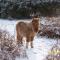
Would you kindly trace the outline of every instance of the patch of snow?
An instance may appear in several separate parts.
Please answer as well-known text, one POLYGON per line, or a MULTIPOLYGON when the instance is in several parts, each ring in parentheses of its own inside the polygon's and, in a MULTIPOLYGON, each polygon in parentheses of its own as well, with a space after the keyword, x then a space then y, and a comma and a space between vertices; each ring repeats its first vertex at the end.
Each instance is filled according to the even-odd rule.
POLYGON ((9 31, 11 35, 12 34, 13 35, 14 34, 16 22, 14 21, 6 20, 0 19, 0 29, 9 31))
MULTIPOLYGON (((29 58, 22 58, 16 57, 16 60, 44 60, 44 58, 48 55, 48 51, 51 49, 54 44, 56 44, 56 39, 51 39, 44 37, 38 37, 36 35, 33 42, 34 48, 30 48, 26 49, 27 57, 29 58)), ((0 28, 2 29, 7 30, 11 33, 9 34, 15 34, 16 21, 14 21, 4 20, 0 19, 0 28)), ((43 22, 42 20, 43 24, 45 24, 44 21, 43 22)))
POLYGON ((16 58, 16 60, 21 60, 19 59, 23 60, 27 60, 25 59, 30 60, 44 60, 46 56, 47 56, 49 51, 53 46, 54 45, 56 44, 56 39, 52 39, 48 38, 48 39, 45 37, 38 37, 36 35, 33 42, 34 48, 30 48, 26 49, 27 57, 29 58, 16 58))
POLYGON ((45 37, 38 37, 40 38, 36 37, 35 38, 33 44, 34 42, 34 48, 29 49, 28 48, 27 53, 29 60, 42 60, 48 55, 48 51, 51 49, 54 44, 56 44, 56 39, 55 41, 52 39, 48 39, 45 37))

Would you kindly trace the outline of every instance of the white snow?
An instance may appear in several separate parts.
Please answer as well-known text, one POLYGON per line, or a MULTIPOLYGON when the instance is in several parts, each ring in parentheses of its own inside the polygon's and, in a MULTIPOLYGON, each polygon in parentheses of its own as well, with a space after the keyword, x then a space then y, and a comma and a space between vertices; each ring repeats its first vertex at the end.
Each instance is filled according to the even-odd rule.
POLYGON ((13 35, 14 34, 16 22, 14 21, 6 20, 0 19, 0 29, 9 31, 9 33, 13 35))
POLYGON ((55 43, 56 45, 56 39, 55 41, 51 39, 47 39, 46 37, 37 37, 37 35, 34 39, 34 43, 33 41, 34 45, 34 48, 27 49, 27 51, 26 51, 29 59, 27 60, 43 60, 47 55, 49 51, 52 47, 55 43))
MULTIPOLYGON (((56 44, 56 39, 52 39, 44 37, 38 37, 36 35, 33 42, 34 48, 30 48, 26 49, 27 57, 29 58, 22 58, 16 57, 16 60, 44 60, 44 59, 47 55, 49 50, 51 49, 54 44, 56 44)), ((11 34, 15 34, 15 31, 16 21, 14 21, 4 20, 0 19, 0 29, 8 30, 11 34)))

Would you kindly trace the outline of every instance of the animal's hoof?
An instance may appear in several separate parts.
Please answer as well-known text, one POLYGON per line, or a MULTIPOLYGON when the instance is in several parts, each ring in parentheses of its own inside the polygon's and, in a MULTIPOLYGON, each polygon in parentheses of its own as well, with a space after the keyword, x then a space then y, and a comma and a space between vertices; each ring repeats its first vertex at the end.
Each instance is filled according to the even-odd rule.
POLYGON ((28 49, 28 46, 25 47, 28 49))
POLYGON ((33 48, 33 46, 30 47, 33 48))

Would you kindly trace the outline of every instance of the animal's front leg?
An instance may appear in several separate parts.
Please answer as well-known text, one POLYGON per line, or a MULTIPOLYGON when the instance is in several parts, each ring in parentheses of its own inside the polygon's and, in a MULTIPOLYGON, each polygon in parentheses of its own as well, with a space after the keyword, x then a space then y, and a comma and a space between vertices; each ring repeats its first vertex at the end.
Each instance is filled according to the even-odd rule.
POLYGON ((28 43, 26 40, 26 48, 28 48, 29 41, 28 43))
POLYGON ((18 46, 22 46, 23 44, 22 37, 21 36, 17 36, 18 40, 17 38, 17 42, 18 46))
POLYGON ((31 48, 33 48, 33 39, 34 37, 32 35, 30 43, 31 48))
POLYGON ((30 42, 31 48, 33 48, 33 41, 30 42))

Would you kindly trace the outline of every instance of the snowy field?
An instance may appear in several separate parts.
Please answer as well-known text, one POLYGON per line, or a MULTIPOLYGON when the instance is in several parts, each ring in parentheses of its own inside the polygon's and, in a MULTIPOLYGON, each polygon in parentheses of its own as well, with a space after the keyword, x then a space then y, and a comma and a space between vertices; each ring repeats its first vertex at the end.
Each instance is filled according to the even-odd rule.
MULTIPOLYGON (((16 60, 45 60, 45 58, 48 54, 49 50, 51 49, 54 44, 56 44, 56 39, 52 39, 45 37, 41 37, 35 36, 33 43, 34 47, 35 48, 29 48, 27 49, 24 47, 26 50, 27 58, 23 58, 19 57, 21 58, 17 57, 16 56, 16 60)), ((15 35, 15 33, 16 21, 14 19, 13 21, 5 20, 0 19, 0 29, 6 30, 9 31, 10 34, 15 35)), ((44 23, 44 22, 43 21, 43 23, 44 23)))

